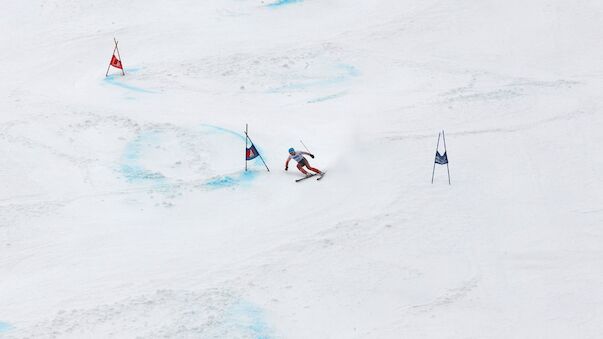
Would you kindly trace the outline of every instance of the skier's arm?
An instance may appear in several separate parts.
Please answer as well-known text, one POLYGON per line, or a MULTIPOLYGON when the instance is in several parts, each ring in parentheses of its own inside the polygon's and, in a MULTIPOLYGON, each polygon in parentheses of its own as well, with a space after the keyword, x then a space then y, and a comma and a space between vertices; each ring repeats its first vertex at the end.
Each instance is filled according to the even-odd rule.
POLYGON ((311 157, 312 158, 314 158, 314 155, 310 153, 306 152, 302 152, 304 151, 300 152, 305 155, 307 155, 311 157))
POLYGON ((289 156, 286 161, 285 166, 285 170, 288 170, 288 165, 291 159, 291 157, 289 156))

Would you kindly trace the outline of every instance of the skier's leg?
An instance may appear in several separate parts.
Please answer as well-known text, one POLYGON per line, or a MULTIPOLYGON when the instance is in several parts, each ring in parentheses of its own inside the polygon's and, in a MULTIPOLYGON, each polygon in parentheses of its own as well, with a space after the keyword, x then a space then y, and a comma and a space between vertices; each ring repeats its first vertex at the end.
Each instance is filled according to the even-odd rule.
POLYGON ((306 160, 304 163, 307 168, 312 171, 318 174, 319 174, 323 173, 319 170, 310 166, 309 162, 306 160))
POLYGON ((323 172, 318 169, 308 166, 308 169, 318 174, 320 174, 323 172))
POLYGON ((306 172, 303 168, 303 164, 302 163, 298 163, 297 165, 298 171, 299 169, 302 173, 307 175, 308 174, 307 171, 306 172))

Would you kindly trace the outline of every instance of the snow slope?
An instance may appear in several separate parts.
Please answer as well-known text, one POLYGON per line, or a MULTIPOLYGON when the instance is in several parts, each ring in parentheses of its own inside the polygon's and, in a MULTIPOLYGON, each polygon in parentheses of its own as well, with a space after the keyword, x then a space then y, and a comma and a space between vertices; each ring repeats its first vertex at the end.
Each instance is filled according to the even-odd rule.
POLYGON ((599 338, 603 330, 603 193, 601 144, 603 71, 603 5, 600 1, 512 0, 416 1, 274 0, 171 1, 5 0, 0 5, 0 80, 0 330, 3 338, 599 338), (300 138, 317 156, 310 163, 329 172, 325 180, 294 183, 297 170, 282 171, 289 146, 301 149, 300 138), (435 184, 430 184, 435 143, 439 129, 446 129, 452 185, 448 187, 444 167, 437 167, 435 184), (272 170, 268 173, 256 159, 243 171, 244 124, 272 170), (104 76, 114 36, 118 39, 127 75, 104 76))

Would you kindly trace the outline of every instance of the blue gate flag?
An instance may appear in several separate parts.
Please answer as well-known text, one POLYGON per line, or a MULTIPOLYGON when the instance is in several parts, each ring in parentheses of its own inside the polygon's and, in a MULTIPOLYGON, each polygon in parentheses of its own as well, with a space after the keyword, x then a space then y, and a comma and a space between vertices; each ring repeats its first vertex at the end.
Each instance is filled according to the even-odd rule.
POLYGON ((251 160, 259 156, 259 153, 256 148, 252 143, 251 146, 248 148, 246 148, 246 160, 251 160))
POLYGON ((436 152, 435 159, 435 163, 438 164, 443 165, 448 163, 447 153, 445 151, 443 155, 441 155, 437 150, 436 152))

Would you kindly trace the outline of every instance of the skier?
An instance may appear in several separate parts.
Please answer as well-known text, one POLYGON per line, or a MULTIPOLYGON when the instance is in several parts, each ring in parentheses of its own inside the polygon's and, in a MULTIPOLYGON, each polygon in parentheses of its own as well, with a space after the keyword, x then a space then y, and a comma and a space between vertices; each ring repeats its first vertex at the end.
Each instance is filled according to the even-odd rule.
POLYGON ((307 176, 311 176, 315 174, 310 174, 303 168, 304 166, 308 169, 316 173, 317 174, 321 175, 324 173, 318 169, 311 167, 304 155, 308 155, 312 158, 314 158, 314 155, 307 152, 299 151, 295 151, 295 148, 291 148, 287 151, 289 151, 289 156, 286 161, 285 165, 285 169, 287 172, 289 162, 292 158, 298 162, 297 167, 301 172, 307 176))

